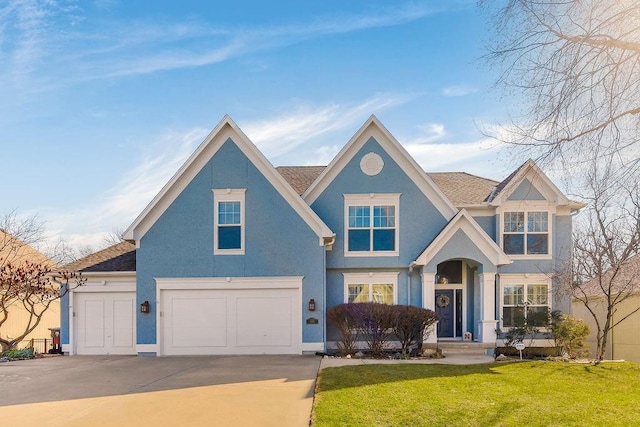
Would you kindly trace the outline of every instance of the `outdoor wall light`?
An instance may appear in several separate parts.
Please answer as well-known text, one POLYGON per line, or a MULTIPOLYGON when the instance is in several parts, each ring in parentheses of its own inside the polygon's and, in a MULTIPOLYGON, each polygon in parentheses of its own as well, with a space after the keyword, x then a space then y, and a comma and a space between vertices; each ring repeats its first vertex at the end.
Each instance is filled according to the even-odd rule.
POLYGON ((140 308, 141 313, 149 313, 150 309, 150 305, 148 301, 143 301, 145 302, 141 303, 140 308))
POLYGON ((316 304, 314 299, 313 298, 309 300, 308 309, 310 311, 315 311, 316 309, 316 304))

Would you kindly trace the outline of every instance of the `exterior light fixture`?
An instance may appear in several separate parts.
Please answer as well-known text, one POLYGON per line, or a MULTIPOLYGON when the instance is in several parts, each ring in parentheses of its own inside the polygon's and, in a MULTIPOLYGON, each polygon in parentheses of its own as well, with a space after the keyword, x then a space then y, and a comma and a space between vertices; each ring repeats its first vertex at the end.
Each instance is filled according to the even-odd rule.
POLYGON ((314 299, 313 298, 309 300, 308 309, 310 311, 315 311, 316 309, 316 304, 314 299))
POLYGON ((141 313, 149 313, 150 309, 150 305, 148 301, 143 301, 145 302, 141 303, 140 308, 141 313))

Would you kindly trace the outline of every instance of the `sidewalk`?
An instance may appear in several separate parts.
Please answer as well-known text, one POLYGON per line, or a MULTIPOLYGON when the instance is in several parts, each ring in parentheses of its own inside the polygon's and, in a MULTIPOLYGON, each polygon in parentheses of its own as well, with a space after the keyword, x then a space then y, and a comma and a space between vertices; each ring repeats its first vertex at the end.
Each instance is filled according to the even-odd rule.
POLYGON ((350 366, 370 364, 438 364, 461 365, 477 364, 490 363, 494 363, 494 359, 492 356, 475 354, 452 354, 440 359, 412 359, 408 360, 388 359, 374 359, 338 358, 326 356, 321 360, 320 369, 331 367, 350 366))

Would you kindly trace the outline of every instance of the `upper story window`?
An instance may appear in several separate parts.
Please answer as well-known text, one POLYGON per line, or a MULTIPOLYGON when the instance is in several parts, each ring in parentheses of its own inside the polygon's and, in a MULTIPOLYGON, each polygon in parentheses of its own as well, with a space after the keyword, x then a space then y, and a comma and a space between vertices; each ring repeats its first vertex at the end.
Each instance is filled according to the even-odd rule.
POLYGON ((399 194, 370 194, 366 195, 345 195, 345 256, 381 256, 398 254, 398 220, 399 194))
POLYGON ((214 254, 221 255, 240 255, 244 254, 244 244, 245 226, 244 219, 245 189, 214 189, 214 254))
POLYGON ((546 255, 550 254, 549 245, 550 240, 549 235, 549 212, 545 211, 524 211, 514 212, 503 212, 503 222, 502 237, 503 249, 506 254, 513 255, 546 255))
POLYGON ((549 284, 547 279, 531 282, 523 280, 515 280, 507 279, 502 285, 502 327, 512 327, 525 325, 543 327, 548 325, 551 308, 549 293, 549 284))

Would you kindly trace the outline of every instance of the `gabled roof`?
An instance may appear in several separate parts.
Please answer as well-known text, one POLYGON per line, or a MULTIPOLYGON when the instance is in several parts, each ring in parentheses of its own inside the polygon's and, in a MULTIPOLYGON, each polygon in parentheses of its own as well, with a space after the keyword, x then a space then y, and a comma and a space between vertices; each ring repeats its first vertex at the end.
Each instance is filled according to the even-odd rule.
POLYGON ((463 172, 439 172, 437 173, 428 173, 428 175, 438 186, 443 192, 456 206, 477 205, 481 205, 499 182, 490 179, 477 176, 463 172))
MULTIPOLYGON (((499 182, 490 179, 477 176, 463 172, 443 172, 431 173, 427 172, 427 174, 453 204, 457 206, 474 205, 481 205, 499 182)), ((326 168, 326 166, 280 166, 275 168, 294 189, 297 193, 302 195, 326 168)))
POLYGON ((402 146, 389 132, 373 114, 336 156, 327 167, 303 194, 303 199, 310 205, 315 201, 359 151, 370 138, 374 137, 377 142, 408 176, 433 204, 445 218, 450 219, 456 214, 457 209, 434 182, 420 167, 402 146))
POLYGON ((568 206, 575 209, 583 208, 585 204, 568 199, 537 165, 532 159, 529 159, 505 179, 497 185, 495 189, 486 200, 491 206, 496 206, 507 200, 509 197, 525 179, 528 179, 539 192, 548 200, 562 206, 568 206))
POLYGON ((135 245, 129 242, 124 241, 70 263, 60 269, 64 271, 81 272, 136 272, 136 254, 135 245))
POLYGON ((275 169, 271 164, 227 114, 205 139, 171 179, 124 233, 125 239, 138 242, 206 164, 213 157, 226 141, 230 138, 244 154, 318 236, 321 245, 327 240, 332 239, 334 234, 275 169))
POLYGON ((300 196, 302 195, 324 170, 327 166, 279 166, 275 168, 300 196))
POLYGON ((415 264, 422 266, 428 264, 431 260, 449 241, 458 230, 462 230, 469 238, 495 266, 499 266, 512 263, 512 261, 503 251, 486 233, 466 210, 462 209, 458 213, 443 229, 419 256, 415 259, 415 264))

